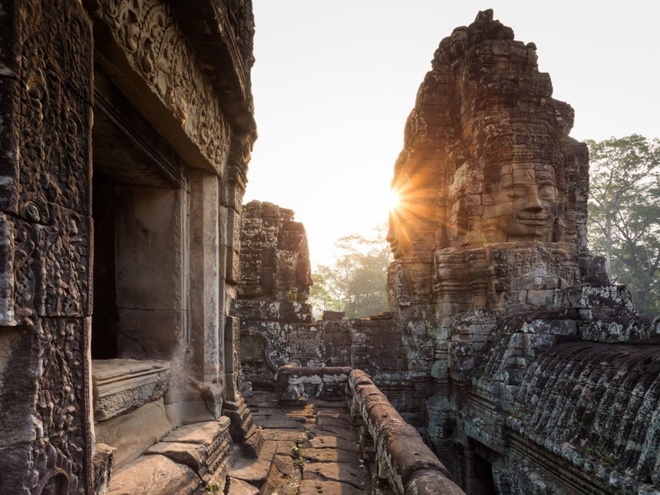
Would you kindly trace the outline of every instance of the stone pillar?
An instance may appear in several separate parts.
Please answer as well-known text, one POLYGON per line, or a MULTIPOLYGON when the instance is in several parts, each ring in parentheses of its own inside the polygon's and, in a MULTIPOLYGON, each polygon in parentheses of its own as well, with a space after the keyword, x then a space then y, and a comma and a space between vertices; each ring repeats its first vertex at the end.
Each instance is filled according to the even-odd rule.
POLYGON ((217 175, 196 171, 191 174, 191 241, 190 245, 191 277, 191 307, 196 308, 191 313, 191 337, 194 356, 190 364, 194 372, 196 385, 216 419, 220 416, 224 386, 224 343, 222 337, 221 315, 224 315, 220 290, 220 200, 219 180, 217 175))
POLYGON ((65 1, 10 0, 2 2, 0 29, 0 241, 0 397, 0 494, 91 493, 91 466, 92 448, 89 373, 90 364, 89 345, 91 306, 91 184, 90 133, 92 121, 92 54, 91 25, 79 2, 65 1))

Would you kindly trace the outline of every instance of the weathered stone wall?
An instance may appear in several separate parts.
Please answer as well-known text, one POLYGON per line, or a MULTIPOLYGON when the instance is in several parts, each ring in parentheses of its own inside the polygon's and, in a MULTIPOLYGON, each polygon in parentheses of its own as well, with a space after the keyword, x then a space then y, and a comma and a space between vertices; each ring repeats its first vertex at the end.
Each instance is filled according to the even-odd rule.
MULTIPOLYGON (((579 342, 556 346, 541 355, 527 370, 512 413, 507 419, 507 425, 520 437, 541 445, 567 461, 576 469, 586 472, 608 487, 604 491, 635 492, 641 485, 660 486, 660 459, 657 454, 660 443, 660 426, 657 418, 660 405, 660 355, 657 344, 632 346, 595 343, 587 344, 579 342)), ((534 463, 534 458, 511 463, 511 472, 499 474, 513 483, 521 477, 514 467, 534 463)), ((565 482, 564 492, 595 493, 594 489, 587 486, 572 487, 570 482, 565 482)))
POLYGON ((586 147, 569 137, 574 112, 567 104, 553 99, 550 77, 538 70, 535 44, 516 41, 512 30, 493 19, 492 11, 484 11, 467 27, 460 27, 441 42, 406 125, 404 147, 395 166, 393 186, 402 195, 402 208, 391 216, 389 237, 396 258, 388 275, 389 297, 410 357, 426 356, 425 349, 432 349, 432 360, 420 363, 433 383, 432 395, 425 401, 427 438, 468 493, 646 493, 657 481, 648 474, 657 463, 656 430, 652 421, 642 428, 629 411, 641 412, 631 390, 620 383, 635 384, 653 418, 659 407, 654 391, 657 369, 631 364, 648 349, 658 351, 658 327, 637 314, 624 287, 611 286, 599 259, 589 255, 586 243, 586 203, 588 195, 588 159, 586 147), (583 391, 599 403, 589 410, 598 416, 593 424, 585 425, 583 391), (632 449, 626 435, 634 428, 640 444, 632 449), (596 371, 602 365, 596 355, 609 356, 608 372, 596 371), (561 363, 549 369, 548 362, 556 352, 563 356, 561 363), (604 427, 610 429, 604 438, 596 438, 604 427))
POLYGON ((241 321, 241 361, 247 391, 249 386, 275 388, 277 370, 293 360, 303 367, 348 366, 362 369, 368 372, 409 421, 421 426, 423 400, 429 393, 430 385, 429 372, 433 359, 433 345, 419 340, 419 331, 415 329, 403 335, 391 315, 386 314, 353 320, 337 317, 315 321, 306 302, 311 282, 309 255, 304 228, 300 223, 293 221, 293 212, 270 203, 254 201, 244 206, 241 241, 241 282, 239 286, 239 297, 235 305, 236 313, 241 321))
MULTIPOLYGON (((256 135, 250 88, 254 26, 250 0, 231 1, 202 0, 191 5, 147 0, 118 0, 77 2, 10 0, 0 7, 0 174, 0 265, 0 445, 0 493, 90 493, 110 489, 113 453, 127 463, 176 426, 203 420, 221 430, 200 440, 206 450, 193 477, 181 480, 194 490, 222 472, 229 431, 223 409, 240 410, 237 319, 229 313, 238 281, 240 220, 249 154, 256 135), (96 375, 90 354, 90 339, 96 339, 95 358, 115 358, 99 364, 96 375), (116 439, 116 445, 94 447, 92 427, 98 440, 116 439), (94 301, 103 310, 93 321, 94 301), (96 251, 93 232, 101 233, 96 251), (98 415, 93 426, 94 396, 98 415)), ((157 464, 181 471, 165 458, 170 454, 153 454, 157 464)))
POLYGON ((308 246, 304 225, 293 220, 294 212, 266 202, 252 201, 243 207, 241 238, 241 278, 239 293, 241 299, 260 300, 295 301, 305 303, 312 283, 308 246))
POLYGON ((46 2, 27 1, 3 2, 0 28, 0 147, 3 151, 0 163, 0 262, 2 266, 0 286, 0 468, 0 492, 21 494, 44 493, 91 493, 91 408, 89 382, 89 355, 91 303, 91 216, 92 30, 86 14, 77 2, 60 1, 46 2))
POLYGON ((323 345, 313 321, 311 309, 306 303, 311 283, 311 272, 307 240, 303 224, 293 221, 293 211, 265 202, 253 201, 244 206, 242 221, 240 267, 241 278, 238 289, 238 298, 235 304, 235 311, 241 322, 241 355, 242 369, 247 381, 258 385, 273 384, 276 370, 295 358, 301 360, 305 366, 320 366, 323 361, 323 345))

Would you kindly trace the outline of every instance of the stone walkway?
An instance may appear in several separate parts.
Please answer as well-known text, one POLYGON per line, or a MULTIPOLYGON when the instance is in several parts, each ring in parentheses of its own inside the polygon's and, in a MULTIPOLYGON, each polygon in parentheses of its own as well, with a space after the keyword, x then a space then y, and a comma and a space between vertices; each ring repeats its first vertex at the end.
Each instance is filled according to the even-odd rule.
POLYGON ((314 400, 304 405, 286 407, 278 406, 275 394, 267 392, 256 392, 247 402, 264 440, 258 458, 251 458, 244 453, 239 446, 232 446, 230 457, 230 470, 227 478, 229 495, 351 495, 368 493, 371 475, 360 458, 358 438, 353 428, 344 403, 314 400))

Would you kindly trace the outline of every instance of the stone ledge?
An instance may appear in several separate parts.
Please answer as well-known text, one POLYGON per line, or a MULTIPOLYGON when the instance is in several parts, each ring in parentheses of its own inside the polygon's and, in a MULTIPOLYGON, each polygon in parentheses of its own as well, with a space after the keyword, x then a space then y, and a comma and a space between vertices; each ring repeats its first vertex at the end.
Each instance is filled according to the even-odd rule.
POLYGON ((95 425, 95 434, 97 442, 106 444, 116 449, 114 456, 116 470, 123 467, 139 457, 144 451, 164 437, 174 428, 166 415, 163 399, 158 400, 144 405, 130 412, 95 425))
POLYGON ((202 485, 201 479, 187 466, 176 463, 162 455, 151 455, 141 457, 133 463, 116 473, 112 480, 109 491, 107 495, 162 495, 198 493, 202 485))
POLYGON ((227 462, 231 441, 229 433, 230 421, 228 417, 223 417, 216 421, 202 422, 181 427, 174 430, 160 442, 152 446, 146 451, 146 455, 163 455, 178 463, 184 464, 194 470, 205 483, 210 483, 213 479, 224 478, 227 470, 227 462))
POLYGON ((94 413, 96 422, 105 421, 127 411, 132 410, 162 397, 168 386, 171 367, 169 361, 122 359, 112 359, 110 360, 94 360, 92 366, 92 380, 94 400, 94 413))

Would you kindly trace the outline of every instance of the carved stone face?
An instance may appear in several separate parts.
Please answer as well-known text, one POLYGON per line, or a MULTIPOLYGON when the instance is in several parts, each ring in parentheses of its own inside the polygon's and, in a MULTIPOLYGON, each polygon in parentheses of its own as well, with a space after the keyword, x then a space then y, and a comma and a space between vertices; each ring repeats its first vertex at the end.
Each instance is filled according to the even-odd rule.
POLYGON ((494 183, 484 195, 483 200, 484 212, 483 216, 484 238, 486 242, 539 241, 552 241, 553 226, 557 215, 559 196, 553 166, 535 163, 517 163, 512 165, 503 165, 500 171, 499 182, 494 183))

